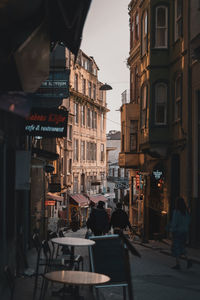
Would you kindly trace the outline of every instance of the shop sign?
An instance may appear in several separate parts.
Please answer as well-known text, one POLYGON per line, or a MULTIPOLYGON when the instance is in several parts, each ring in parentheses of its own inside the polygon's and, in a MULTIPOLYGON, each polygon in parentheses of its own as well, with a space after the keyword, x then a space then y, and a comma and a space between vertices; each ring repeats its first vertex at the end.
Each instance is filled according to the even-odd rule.
POLYGON ((66 137, 67 135, 68 112, 60 109, 34 108, 31 112, 29 116, 26 120, 25 127, 25 131, 26 135, 34 136, 38 136, 51 138, 56 137, 66 137))
POLYGON ((57 201, 51 200, 46 200, 45 202, 45 206, 54 206, 56 202, 57 201))
POLYGON ((59 98, 57 97, 65 98, 69 97, 69 78, 70 70, 64 70, 62 71, 54 71, 50 72, 49 78, 41 84, 40 88, 37 91, 37 95, 41 95, 45 97, 51 97, 59 98))
POLYGON ((154 173, 153 174, 156 180, 158 180, 162 177, 163 173, 162 171, 157 170, 152 172, 154 173))

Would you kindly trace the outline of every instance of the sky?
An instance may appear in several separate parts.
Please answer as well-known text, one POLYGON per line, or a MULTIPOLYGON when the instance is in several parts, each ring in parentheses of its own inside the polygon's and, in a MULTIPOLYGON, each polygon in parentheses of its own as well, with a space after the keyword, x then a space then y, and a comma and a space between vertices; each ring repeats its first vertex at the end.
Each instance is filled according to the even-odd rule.
POLYGON ((82 43, 80 49, 89 56, 93 56, 99 68, 98 78, 101 82, 110 84, 113 89, 107 92, 107 105, 110 110, 107 114, 106 130, 107 134, 111 130, 121 130, 120 118, 121 94, 125 89, 129 90, 129 70, 126 63, 129 53, 129 24, 128 5, 131 0, 92 0, 83 31, 82 43))

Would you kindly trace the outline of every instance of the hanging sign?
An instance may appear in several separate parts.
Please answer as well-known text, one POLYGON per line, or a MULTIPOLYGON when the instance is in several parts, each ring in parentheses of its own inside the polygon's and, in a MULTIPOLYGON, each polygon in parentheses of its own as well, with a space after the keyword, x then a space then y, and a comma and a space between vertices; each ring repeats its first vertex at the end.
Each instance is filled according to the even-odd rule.
POLYGON ((159 180, 163 174, 163 172, 158 170, 154 171, 153 170, 153 174, 156 180, 159 180))
POLYGON ((53 109, 33 108, 28 118, 26 119, 25 130, 26 135, 34 136, 38 136, 51 138, 56 137, 66 137, 67 135, 68 112, 68 111, 63 110, 59 109, 53 109))
POLYGON ((56 71, 51 71, 49 75, 49 78, 41 84, 40 88, 38 89, 36 93, 37 95, 41 95, 44 97, 51 97, 59 98, 57 97, 65 98, 69 97, 69 78, 70 70, 66 69, 68 70, 56 71))
POLYGON ((57 201, 51 200, 46 200, 45 202, 45 206, 54 206, 56 202, 57 201))

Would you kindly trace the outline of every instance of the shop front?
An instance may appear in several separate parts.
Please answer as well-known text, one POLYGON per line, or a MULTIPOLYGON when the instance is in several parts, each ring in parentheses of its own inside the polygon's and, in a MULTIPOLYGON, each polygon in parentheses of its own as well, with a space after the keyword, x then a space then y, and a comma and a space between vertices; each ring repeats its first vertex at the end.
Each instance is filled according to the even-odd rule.
POLYGON ((88 218, 89 201, 87 197, 82 194, 72 194, 74 195, 69 195, 69 219, 70 225, 72 228, 72 230, 78 228, 85 226, 87 218, 88 218))

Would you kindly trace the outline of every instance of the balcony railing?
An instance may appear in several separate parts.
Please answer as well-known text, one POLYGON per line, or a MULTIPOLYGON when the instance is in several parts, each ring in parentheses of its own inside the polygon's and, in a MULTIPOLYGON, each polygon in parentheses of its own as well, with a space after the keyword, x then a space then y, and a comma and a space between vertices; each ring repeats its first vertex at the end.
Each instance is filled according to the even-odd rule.
POLYGON ((130 103, 130 91, 129 90, 125 90, 121 95, 122 105, 125 104, 130 103))

